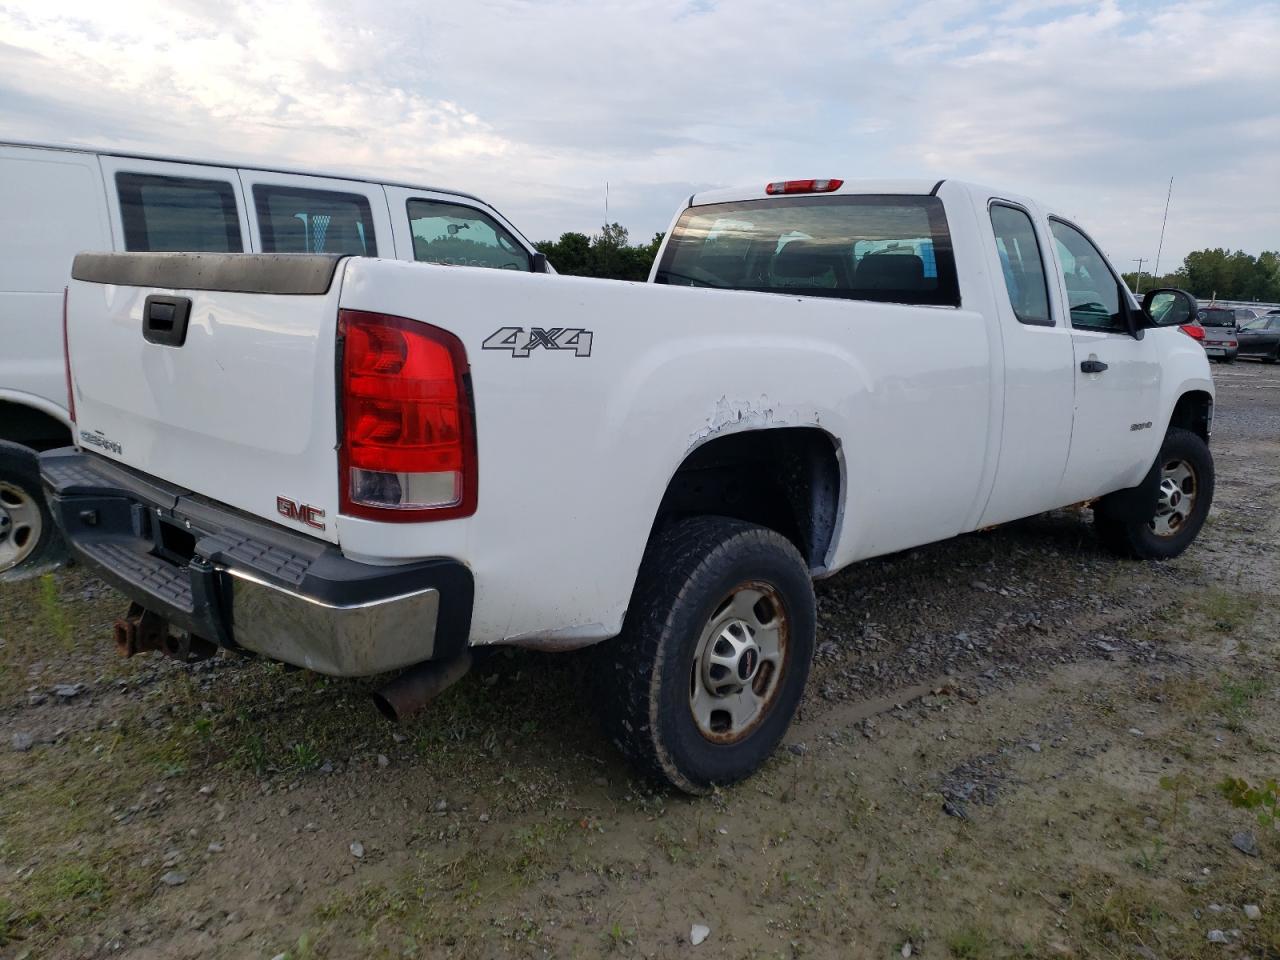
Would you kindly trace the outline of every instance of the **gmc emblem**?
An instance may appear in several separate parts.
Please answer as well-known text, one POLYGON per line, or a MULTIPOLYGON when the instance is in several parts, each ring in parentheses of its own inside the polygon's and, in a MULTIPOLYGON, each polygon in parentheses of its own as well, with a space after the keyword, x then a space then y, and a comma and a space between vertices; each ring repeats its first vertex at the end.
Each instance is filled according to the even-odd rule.
POLYGON ((325 530, 325 512, 311 505, 300 504, 293 500, 283 496, 277 496, 277 510, 282 516, 320 530, 325 530))

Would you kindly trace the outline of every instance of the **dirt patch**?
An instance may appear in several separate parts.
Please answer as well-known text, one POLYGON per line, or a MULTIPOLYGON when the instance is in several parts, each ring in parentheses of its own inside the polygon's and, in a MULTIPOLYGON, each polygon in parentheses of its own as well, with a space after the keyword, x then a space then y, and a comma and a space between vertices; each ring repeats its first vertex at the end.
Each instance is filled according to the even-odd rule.
POLYGON ((584 657, 500 654, 485 662, 422 719, 399 729, 380 722, 363 685, 229 659, 186 668, 157 658, 114 659, 108 630, 123 601, 80 570, 0 591, 0 957, 433 957, 549 956, 880 957, 977 957, 1280 957, 1279 835, 1228 803, 1216 786, 1229 776, 1256 784, 1279 773, 1273 734, 1280 720, 1276 665, 1280 572, 1280 394, 1273 369, 1243 364, 1221 370, 1216 442, 1218 501, 1200 543, 1175 563, 1118 563, 1097 549, 1085 515, 1065 511, 857 566, 819 584, 820 644, 808 698, 785 746, 756 779, 696 802, 638 784, 585 716, 584 657), (1252 831, 1259 855, 1242 854, 1231 838, 1252 831), (694 924, 711 928, 705 943, 690 944, 694 924))

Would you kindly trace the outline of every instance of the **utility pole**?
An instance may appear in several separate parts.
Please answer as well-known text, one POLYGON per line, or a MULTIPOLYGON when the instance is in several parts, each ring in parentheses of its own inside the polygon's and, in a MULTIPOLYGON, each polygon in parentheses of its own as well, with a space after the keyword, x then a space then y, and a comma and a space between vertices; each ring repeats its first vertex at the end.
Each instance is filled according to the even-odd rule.
POLYGON ((1138 264, 1137 275, 1135 283, 1135 294, 1140 293, 1141 280, 1142 274, 1142 265, 1146 262, 1146 258, 1135 258, 1134 261, 1138 264))

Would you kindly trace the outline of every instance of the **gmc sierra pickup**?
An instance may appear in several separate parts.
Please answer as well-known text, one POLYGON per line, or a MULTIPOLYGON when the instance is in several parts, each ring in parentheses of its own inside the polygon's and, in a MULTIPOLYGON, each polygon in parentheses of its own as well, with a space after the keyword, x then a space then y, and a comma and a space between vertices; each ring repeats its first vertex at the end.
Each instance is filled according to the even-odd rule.
POLYGON ((1213 384, 1203 349, 1176 328, 1196 315, 1196 301, 1179 290, 1152 290, 1140 307, 1081 228, 1022 197, 965 183, 800 181, 695 196, 678 212, 647 285, 333 255, 83 254, 75 260, 66 309, 67 378, 77 446, 43 454, 41 471, 53 512, 73 552, 134 602, 114 630, 123 653, 157 647, 187 658, 235 648, 337 676, 404 671, 383 690, 383 710, 404 715, 467 668, 472 646, 504 643, 555 651, 599 644, 594 675, 609 735, 643 772, 692 793, 749 776, 778 745, 801 699, 815 643, 813 581, 853 562, 1087 500, 1103 543, 1132 558, 1171 558, 1193 541, 1211 505, 1213 384))

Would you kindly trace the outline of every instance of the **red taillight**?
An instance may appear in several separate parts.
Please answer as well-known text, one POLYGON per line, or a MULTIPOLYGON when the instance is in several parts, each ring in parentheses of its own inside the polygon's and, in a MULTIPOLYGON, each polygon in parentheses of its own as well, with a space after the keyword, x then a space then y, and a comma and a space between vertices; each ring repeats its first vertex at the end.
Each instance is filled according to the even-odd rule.
POLYGON ((343 514, 394 521, 438 520, 473 515, 477 498, 475 430, 467 381, 468 367, 464 345, 450 332, 406 318, 344 309, 339 315, 339 335, 342 343, 340 481, 343 514))
POLYGON ((832 192, 839 189, 843 184, 843 179, 804 179, 773 182, 766 185, 766 194, 771 195, 832 192))
POLYGON ((1203 327, 1198 324, 1184 324, 1179 327, 1185 334, 1198 341, 1203 341, 1205 337, 1205 332, 1203 327))
POLYGON ((62 324, 64 363, 69 418, 74 425, 76 419, 76 414, 74 398, 74 391, 69 348, 68 317, 68 304, 69 288, 64 288, 64 298, 62 316, 62 324))

